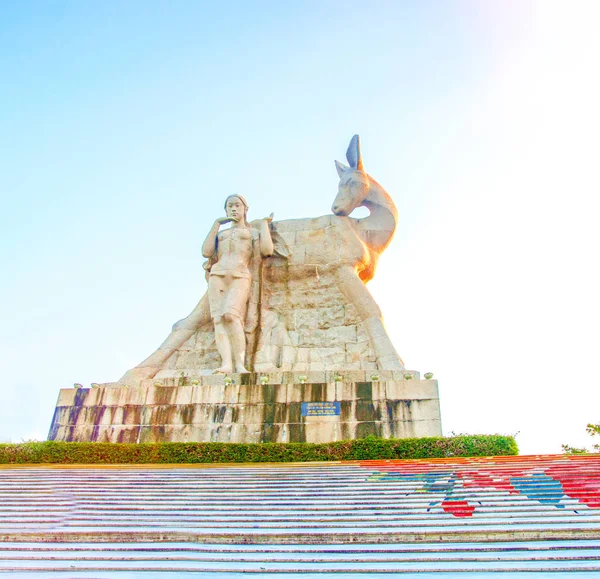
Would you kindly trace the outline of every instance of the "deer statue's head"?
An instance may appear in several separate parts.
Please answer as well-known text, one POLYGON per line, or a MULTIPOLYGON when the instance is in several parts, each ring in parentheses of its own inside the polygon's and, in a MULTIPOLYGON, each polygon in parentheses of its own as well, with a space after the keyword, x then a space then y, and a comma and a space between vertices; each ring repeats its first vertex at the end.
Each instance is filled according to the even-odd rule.
POLYGON ((332 205, 332 211, 335 215, 344 216, 348 216, 353 210, 362 205, 369 192, 371 186, 369 176, 364 172, 360 148, 360 140, 359 135, 353 135, 346 153, 346 156, 349 166, 337 161, 335 163, 340 180, 338 188, 338 193, 332 205))

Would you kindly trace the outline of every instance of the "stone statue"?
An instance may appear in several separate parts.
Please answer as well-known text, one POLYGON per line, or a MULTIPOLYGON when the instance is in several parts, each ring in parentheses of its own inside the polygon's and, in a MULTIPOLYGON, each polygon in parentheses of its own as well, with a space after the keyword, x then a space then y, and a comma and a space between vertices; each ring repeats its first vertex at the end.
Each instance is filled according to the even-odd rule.
POLYGON ((49 435, 50 440, 126 442, 327 442, 368 437, 398 437, 441 436, 438 384, 428 373, 422 381, 416 371, 406 370, 384 327, 381 312, 365 285, 374 277, 379 256, 392 240, 397 224, 397 209, 387 192, 364 170, 358 136, 353 136, 346 153, 348 165, 335 161, 339 181, 330 214, 309 218, 273 221, 273 216, 247 222, 248 203, 241 195, 230 195, 225 201, 225 216, 216 219, 202 245, 208 289, 189 315, 175 324, 163 344, 142 363, 128 371, 118 382, 61 390, 49 435), (369 216, 356 219, 350 215, 359 206, 368 207, 369 216))
POLYGON ((252 285, 252 277, 249 268, 254 246, 258 245, 261 257, 273 256, 274 249, 269 226, 273 218, 273 214, 259 221, 258 229, 251 227, 247 222, 248 203, 241 195, 230 195, 225 202, 226 217, 218 218, 213 225, 202 246, 202 255, 209 259, 206 267, 208 274, 208 293, 210 312, 214 325, 216 346, 223 364, 214 373, 248 373, 245 367, 246 341, 244 331, 247 307, 252 285), (219 232, 220 226, 232 222, 232 228, 219 232))
POLYGON ((202 247, 203 253, 208 259, 208 291, 189 315, 175 324, 171 333, 157 351, 122 377, 120 382, 130 384, 146 379, 159 379, 219 372, 252 372, 347 370, 404 370, 403 363, 387 335, 380 310, 365 285, 374 276, 379 256, 391 242, 397 223, 397 210, 391 198, 381 186, 364 171, 359 138, 356 134, 351 141, 346 154, 348 166, 336 161, 339 183, 331 214, 315 218, 273 221, 271 217, 250 223, 246 222, 247 205, 241 196, 230 196, 226 203, 227 217, 217 220, 202 247), (369 217, 356 219, 349 216, 359 205, 369 208, 369 217), (234 223, 230 229, 219 232, 219 226, 227 222, 234 223))
POLYGON ((365 285, 374 275, 379 256, 391 242, 397 225, 397 210, 391 198, 379 183, 367 174, 364 170, 358 134, 353 136, 346 154, 349 166, 335 160, 336 167, 340 180, 337 195, 332 206, 332 212, 341 218, 335 225, 342 229, 344 242, 340 247, 341 253, 340 266, 336 271, 341 290, 348 300, 355 306, 369 336, 377 358, 379 370, 404 369, 403 364, 390 340, 384 327, 381 312, 365 285), (353 209, 364 205, 370 212, 369 216, 359 219, 348 218, 353 209))

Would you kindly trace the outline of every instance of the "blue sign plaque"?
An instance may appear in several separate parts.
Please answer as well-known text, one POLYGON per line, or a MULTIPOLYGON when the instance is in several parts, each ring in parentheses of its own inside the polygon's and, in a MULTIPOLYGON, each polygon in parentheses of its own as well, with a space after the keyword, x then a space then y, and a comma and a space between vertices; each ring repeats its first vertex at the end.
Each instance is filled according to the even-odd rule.
POLYGON ((302 416, 335 416, 340 415, 340 402, 302 402, 302 416))

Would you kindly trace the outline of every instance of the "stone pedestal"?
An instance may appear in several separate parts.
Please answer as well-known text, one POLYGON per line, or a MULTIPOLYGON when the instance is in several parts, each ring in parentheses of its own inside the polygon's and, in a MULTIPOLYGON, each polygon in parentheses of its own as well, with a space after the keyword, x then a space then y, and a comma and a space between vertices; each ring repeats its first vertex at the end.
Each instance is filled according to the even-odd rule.
POLYGON ((441 423, 437 380, 421 380, 416 372, 380 372, 376 374, 359 371, 341 372, 311 372, 304 374, 288 372, 274 374, 210 375, 191 380, 186 377, 142 381, 139 386, 129 387, 116 383, 100 384, 88 389, 61 389, 48 438, 57 441, 142 442, 327 442, 360 438, 370 435, 387 438, 441 436, 441 423))

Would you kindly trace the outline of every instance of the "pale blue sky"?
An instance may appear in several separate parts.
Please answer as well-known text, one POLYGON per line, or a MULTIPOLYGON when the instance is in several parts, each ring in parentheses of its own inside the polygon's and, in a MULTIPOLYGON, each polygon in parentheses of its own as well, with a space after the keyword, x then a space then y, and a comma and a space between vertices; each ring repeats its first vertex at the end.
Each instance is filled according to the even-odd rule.
POLYGON ((561 442, 583 443, 585 422, 599 420, 598 341, 598 148, 600 87, 595 73, 600 52, 595 26, 600 12, 595 0, 399 1, 189 2, 185 1, 7 1, 0 8, 0 170, 1 342, 4 404, 0 413, 0 440, 46 437, 59 387, 115 380, 155 349, 166 336, 172 323, 188 314, 205 290, 200 244, 229 192, 247 196, 252 219, 274 211, 276 220, 328 214, 338 185, 333 159, 342 160, 351 135, 361 133, 366 169, 395 197, 401 224, 370 287, 382 308, 390 334, 409 369, 434 372, 440 382, 444 432, 518 432, 522 452, 558 452, 561 442))

